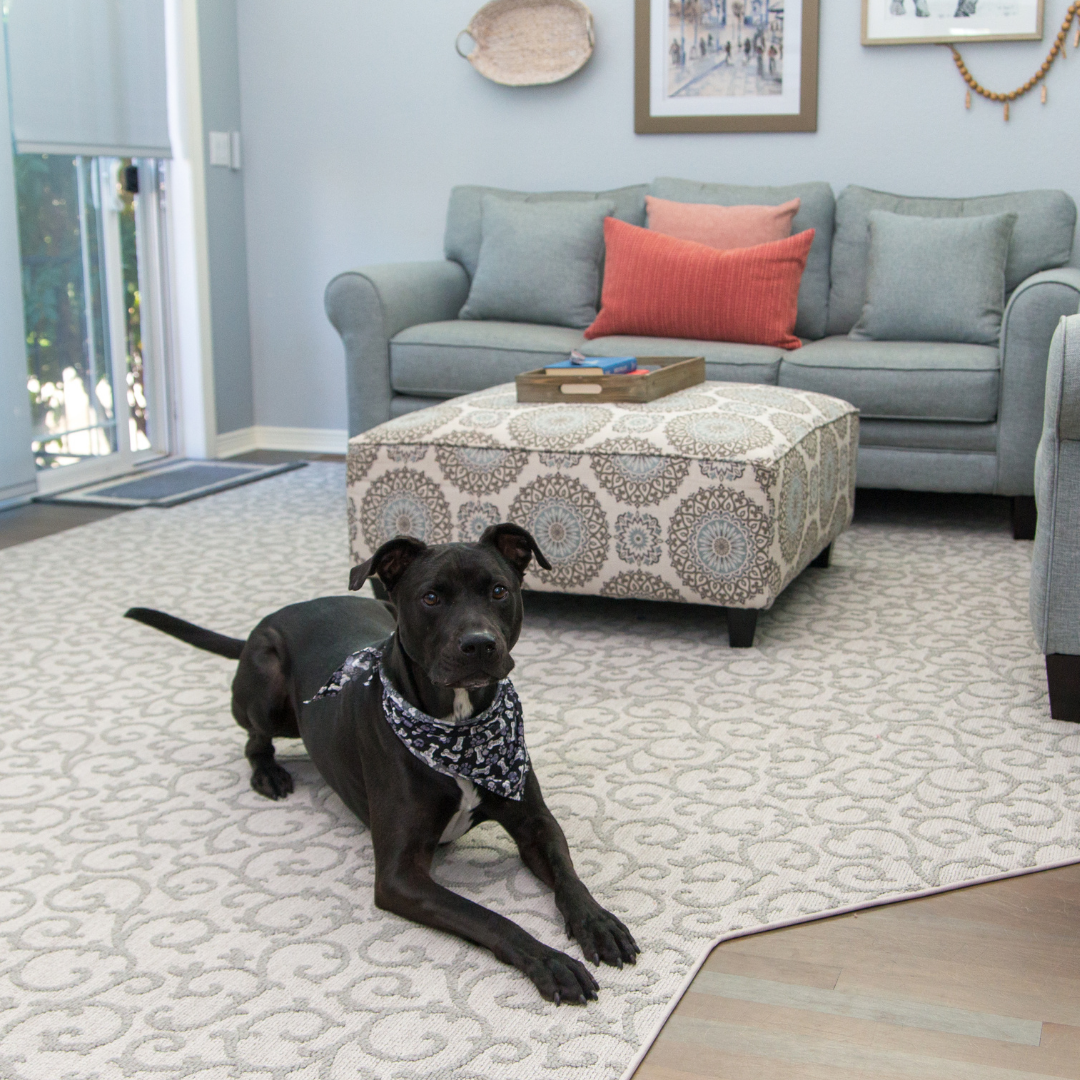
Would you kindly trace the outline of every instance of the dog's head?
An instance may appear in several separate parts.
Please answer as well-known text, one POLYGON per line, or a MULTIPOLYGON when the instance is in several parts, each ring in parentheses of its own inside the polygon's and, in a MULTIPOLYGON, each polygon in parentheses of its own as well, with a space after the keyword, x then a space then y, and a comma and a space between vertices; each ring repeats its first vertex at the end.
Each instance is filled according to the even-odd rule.
POLYGON ((407 656, 422 668, 435 685, 476 690, 504 678, 515 665, 510 653, 518 638, 523 614, 521 587, 524 573, 533 555, 545 570, 551 567, 529 532, 508 522, 487 528, 478 542, 429 545, 405 535, 385 543, 364 563, 352 569, 349 589, 358 590, 370 576, 379 576, 397 609, 397 637, 407 656))

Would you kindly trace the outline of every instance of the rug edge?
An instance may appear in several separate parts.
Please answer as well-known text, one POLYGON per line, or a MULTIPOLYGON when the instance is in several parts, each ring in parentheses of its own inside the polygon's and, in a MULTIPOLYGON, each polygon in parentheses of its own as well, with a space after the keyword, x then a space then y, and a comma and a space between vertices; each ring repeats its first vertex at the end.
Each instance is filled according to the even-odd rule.
POLYGON ((619 1079, 630 1080, 657 1040, 663 1028, 713 950, 718 946, 726 942, 763 933, 911 900, 915 900, 981 885, 1080 864, 1080 855, 1067 859, 926 889, 912 893, 898 894, 853 904, 822 912, 740 930, 712 939, 667 1004, 661 1016, 652 1027, 646 1040, 619 1079))

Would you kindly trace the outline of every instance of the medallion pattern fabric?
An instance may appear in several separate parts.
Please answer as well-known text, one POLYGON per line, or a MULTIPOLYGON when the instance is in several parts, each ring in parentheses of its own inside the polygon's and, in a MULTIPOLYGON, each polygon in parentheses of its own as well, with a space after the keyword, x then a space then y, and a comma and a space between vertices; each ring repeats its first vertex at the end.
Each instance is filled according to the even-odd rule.
POLYGON ((819 394, 769 386, 708 383, 644 404, 518 404, 513 386, 496 387, 413 413, 411 426, 395 420, 354 437, 349 445, 348 492, 352 554, 358 563, 395 535, 408 532, 429 543, 476 539, 487 525, 508 519, 530 530, 553 567, 549 572, 531 565, 525 588, 767 609, 792 579, 849 525, 852 512, 858 432, 858 411, 848 403, 819 394))
MULTIPOLYGON (((267 614, 286 604, 345 591, 349 572, 340 464, 318 463, 167 511, 140 509, 0 552, 0 1077, 25 1080, 618 1080, 654 1032, 684 980, 718 935, 1080 856, 1080 727, 1049 719, 1044 668, 1027 617, 1031 546, 1014 542, 1001 500, 972 498, 860 516, 836 544, 830 569, 805 571, 760 618, 753 651, 728 650, 725 614, 710 608, 530 593, 513 677, 523 704, 532 767, 587 885, 633 932, 643 951, 635 967, 596 967, 600 997, 581 1009, 545 1004, 527 980, 480 948, 377 909, 370 834, 324 783, 297 743, 278 739, 279 759, 295 778, 295 794, 273 803, 250 790, 243 732, 229 714, 234 664, 122 618, 128 606, 147 604, 242 638, 267 614)), ((487 821, 435 854, 436 880, 577 957, 549 891, 527 871, 507 834, 487 821)), ((631 597, 648 569, 628 568, 606 583, 631 597)))
POLYGON ((338 695, 346 684, 354 680, 369 686, 377 673, 381 681, 383 713, 389 726, 410 752, 434 770, 448 776, 465 778, 493 793, 517 801, 521 799, 529 769, 529 760, 525 742, 521 702, 509 678, 499 681, 492 704, 483 712, 467 720, 442 720, 429 716, 407 701, 394 686, 385 668, 385 656, 393 636, 384 643, 363 649, 349 656, 310 701, 319 700, 338 695))

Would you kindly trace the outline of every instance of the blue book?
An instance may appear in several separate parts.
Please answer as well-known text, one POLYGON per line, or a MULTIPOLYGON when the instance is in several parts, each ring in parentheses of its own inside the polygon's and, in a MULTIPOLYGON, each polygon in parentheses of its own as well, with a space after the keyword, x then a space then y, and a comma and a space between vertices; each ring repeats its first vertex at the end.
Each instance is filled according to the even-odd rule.
POLYGON ((636 370, 636 357, 587 357, 580 359, 571 358, 545 367, 545 374, 554 375, 577 375, 590 376, 626 374, 636 370))

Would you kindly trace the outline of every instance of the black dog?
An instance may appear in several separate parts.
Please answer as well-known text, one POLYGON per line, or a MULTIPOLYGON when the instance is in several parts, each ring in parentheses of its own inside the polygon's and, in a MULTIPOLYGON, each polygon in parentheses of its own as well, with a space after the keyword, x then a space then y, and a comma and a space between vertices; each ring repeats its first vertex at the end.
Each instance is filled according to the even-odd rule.
POLYGON ((552 890, 568 931, 593 963, 634 963, 639 950, 627 928, 595 900, 575 872, 563 832, 545 804, 522 741, 509 738, 520 725, 520 710, 514 715, 504 680, 515 664, 509 653, 519 637, 523 613, 520 584, 533 553, 544 568, 550 568, 531 535, 516 525, 488 527, 478 542, 429 546, 409 536, 392 539, 350 574, 350 590, 377 574, 394 603, 346 596, 329 597, 285 607, 262 620, 245 642, 220 635, 154 610, 134 607, 126 615, 216 654, 239 660, 232 696, 233 717, 249 734, 245 752, 252 766, 252 788, 268 798, 279 799, 293 791, 292 776, 274 760, 274 737, 301 737, 323 778, 371 831, 376 867, 375 900, 378 907, 482 945, 527 975, 548 1000, 580 1002, 597 997, 598 983, 580 962, 540 942, 509 920, 442 887, 429 876, 434 850, 486 818, 500 823, 515 841, 525 864, 552 890), (501 712, 485 726, 497 746, 516 748, 517 762, 484 762, 482 749, 471 761, 477 782, 428 763, 409 708, 427 716, 426 731, 449 732, 451 756, 460 744, 454 727, 497 706, 501 712), (345 659, 374 645, 355 678, 340 670, 345 659), (390 697, 399 727, 391 727, 386 706, 390 697), (383 687, 379 660, 391 686, 383 687))

